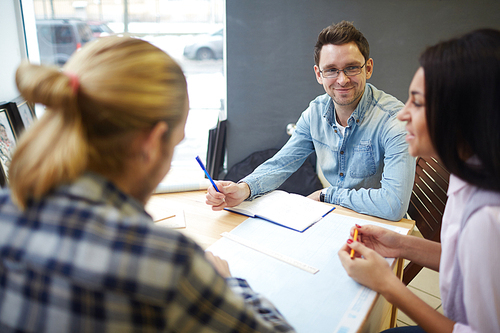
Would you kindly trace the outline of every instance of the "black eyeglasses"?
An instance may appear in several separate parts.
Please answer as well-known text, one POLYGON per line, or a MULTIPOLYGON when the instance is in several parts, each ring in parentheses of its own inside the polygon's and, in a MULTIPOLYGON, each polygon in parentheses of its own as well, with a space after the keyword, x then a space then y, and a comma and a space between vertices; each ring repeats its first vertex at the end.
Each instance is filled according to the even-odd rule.
POLYGON ((354 76, 359 74, 362 72, 362 68, 366 65, 366 61, 362 66, 350 66, 346 68, 342 69, 335 69, 335 68, 323 70, 319 70, 323 78, 335 78, 339 76, 340 71, 343 71, 346 76, 354 76))

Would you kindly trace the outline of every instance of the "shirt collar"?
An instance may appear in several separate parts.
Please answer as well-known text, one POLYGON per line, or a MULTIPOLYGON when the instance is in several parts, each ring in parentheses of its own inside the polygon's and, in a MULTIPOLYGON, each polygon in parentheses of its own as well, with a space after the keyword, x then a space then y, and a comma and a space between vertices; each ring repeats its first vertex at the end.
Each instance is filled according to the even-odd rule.
POLYGON ((101 175, 91 172, 87 172, 71 184, 63 186, 57 191, 68 193, 68 195, 76 197, 101 205, 110 205, 122 211, 127 215, 143 214, 145 213, 144 206, 134 198, 123 192, 111 182, 101 175))
MULTIPOLYGON (((447 193, 448 197, 455 193, 459 192, 459 191, 470 184, 453 174, 450 174, 450 177, 448 189, 447 193)), ((467 158, 466 164, 475 165, 481 165, 481 163, 477 156, 473 156, 468 159, 467 158)))
POLYGON ((449 197, 463 189, 464 187, 468 185, 468 183, 453 174, 450 174, 449 184, 447 192, 448 197, 449 197))
MULTIPOLYGON (((366 83, 365 89, 361 99, 352 114, 349 118, 348 122, 348 126, 352 126, 355 124, 361 124, 366 113, 373 100, 373 96, 372 85, 368 83, 366 83)), ((328 102, 324 111, 324 117, 328 117, 330 114, 330 121, 335 125, 335 105, 332 98, 330 97, 328 102)))

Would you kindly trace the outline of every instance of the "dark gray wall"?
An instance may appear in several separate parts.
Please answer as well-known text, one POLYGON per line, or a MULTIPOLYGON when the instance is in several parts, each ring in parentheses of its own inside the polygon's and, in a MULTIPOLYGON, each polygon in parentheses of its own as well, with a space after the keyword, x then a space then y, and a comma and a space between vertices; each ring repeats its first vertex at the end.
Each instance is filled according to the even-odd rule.
POLYGON ((370 42, 370 54, 374 61, 374 74, 368 82, 406 102, 409 84, 418 65, 418 56, 424 48, 437 42, 480 27, 492 27, 500 29, 500 0, 353 0, 226 0, 227 29, 227 113, 228 121, 227 144, 227 159, 228 169, 254 151, 280 147, 289 139, 285 131, 287 123, 294 123, 313 98, 325 91, 316 81, 313 70, 313 48, 320 31, 333 22, 344 20, 352 21, 370 42))

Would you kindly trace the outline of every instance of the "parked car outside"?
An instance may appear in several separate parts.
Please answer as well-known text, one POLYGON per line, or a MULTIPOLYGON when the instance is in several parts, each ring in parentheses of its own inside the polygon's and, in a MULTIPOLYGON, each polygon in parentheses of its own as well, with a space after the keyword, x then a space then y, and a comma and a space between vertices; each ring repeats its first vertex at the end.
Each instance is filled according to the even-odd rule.
POLYGON ((107 25, 107 22, 99 21, 87 21, 87 23, 92 31, 93 37, 97 38, 101 37, 110 36, 115 34, 113 30, 107 25))
POLYGON ((38 41, 41 61, 42 64, 55 64, 61 66, 65 64, 72 54, 88 42, 94 39, 90 27, 83 21, 76 19, 52 19, 48 20, 37 20, 36 24, 37 28, 38 41))
POLYGON ((216 59, 222 59, 223 55, 223 28, 211 34, 206 34, 195 37, 195 42, 191 44, 185 46, 183 54, 186 58, 193 59, 201 60, 216 59))

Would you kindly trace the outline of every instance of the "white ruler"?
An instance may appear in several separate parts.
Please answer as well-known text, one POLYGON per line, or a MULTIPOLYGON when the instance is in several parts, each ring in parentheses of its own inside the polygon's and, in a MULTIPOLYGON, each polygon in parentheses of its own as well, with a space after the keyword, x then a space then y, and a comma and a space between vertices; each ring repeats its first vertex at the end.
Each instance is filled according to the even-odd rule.
POLYGON ((250 241, 243 238, 227 232, 225 232, 220 235, 240 244, 248 247, 255 250, 267 255, 303 270, 312 274, 316 273, 320 270, 297 260, 274 251, 265 248, 260 245, 250 241))

